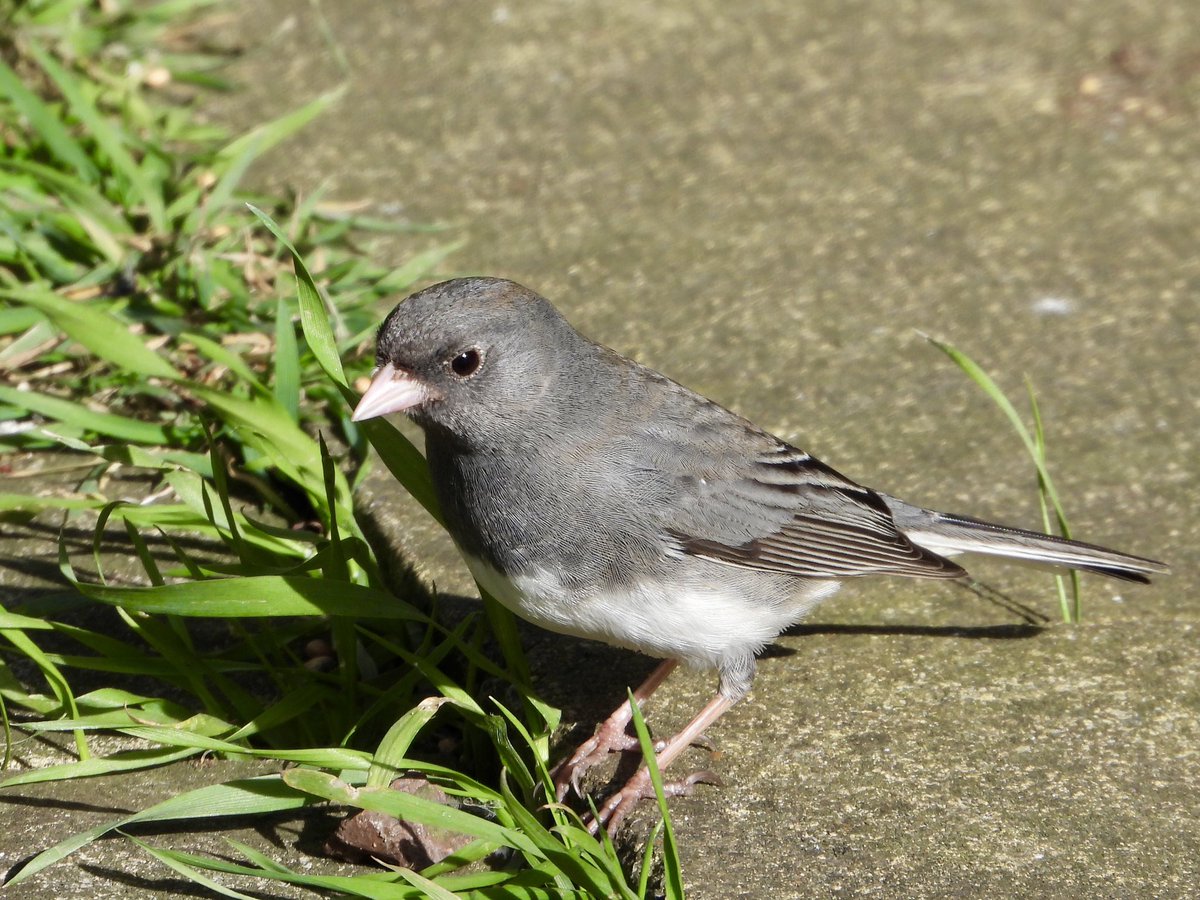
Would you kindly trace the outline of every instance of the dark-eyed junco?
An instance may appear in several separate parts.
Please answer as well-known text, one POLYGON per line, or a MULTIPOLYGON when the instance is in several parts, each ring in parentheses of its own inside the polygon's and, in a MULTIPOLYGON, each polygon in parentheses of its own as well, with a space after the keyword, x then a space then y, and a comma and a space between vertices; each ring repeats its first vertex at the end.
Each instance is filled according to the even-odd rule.
MULTIPOLYGON (((403 411, 425 429, 428 462, 447 527, 480 585, 518 615, 544 628, 629 648, 666 660, 634 694, 642 700, 681 662, 718 671, 719 692, 684 730, 663 745, 657 760, 664 767, 751 687, 757 652, 839 587, 843 579, 869 574, 958 579, 967 573, 947 557, 968 551, 1084 570, 1140 583, 1167 568, 1159 562, 1082 543, 928 510, 854 483, 823 463, 666 377, 583 337, 541 296, 515 283, 490 277, 447 281, 410 296, 389 314, 378 334, 377 371, 353 414, 355 421, 403 411)), ((560 800, 580 772, 611 750, 628 748, 629 706, 624 703, 555 775, 560 800)), ((649 787, 645 767, 599 810, 611 831, 649 787)))

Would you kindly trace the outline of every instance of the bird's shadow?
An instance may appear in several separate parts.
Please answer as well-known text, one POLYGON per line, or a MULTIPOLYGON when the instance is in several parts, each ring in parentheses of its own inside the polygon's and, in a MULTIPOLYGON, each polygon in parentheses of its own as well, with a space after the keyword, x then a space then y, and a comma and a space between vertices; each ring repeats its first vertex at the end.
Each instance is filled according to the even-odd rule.
MULTIPOLYGON (((627 690, 640 684, 659 662, 637 653, 586 640, 553 635, 529 625, 519 623, 534 677, 534 685, 544 700, 563 710, 564 720, 579 723, 574 730, 585 737, 594 724, 602 720, 627 697, 627 690)), ((964 582, 957 585, 987 603, 994 605, 1021 621, 996 624, 967 624, 933 625, 914 623, 901 624, 805 622, 788 627, 780 637, 849 636, 893 637, 898 636, 969 640, 1018 640, 1034 638, 1044 630, 1050 619, 1000 591, 977 582, 964 582)), ((760 652, 759 659, 787 658, 803 653, 803 647, 772 642, 760 652)))
MULTIPOLYGON (((1044 630, 1044 626, 1027 623, 975 626, 883 625, 848 623, 803 623, 788 628, 781 636, 800 637, 822 635, 911 636, 935 638, 952 638, 982 640, 1004 640, 1027 639, 1038 635, 1044 630)), ((802 651, 796 647, 770 643, 759 655, 759 659, 790 657, 802 651)))

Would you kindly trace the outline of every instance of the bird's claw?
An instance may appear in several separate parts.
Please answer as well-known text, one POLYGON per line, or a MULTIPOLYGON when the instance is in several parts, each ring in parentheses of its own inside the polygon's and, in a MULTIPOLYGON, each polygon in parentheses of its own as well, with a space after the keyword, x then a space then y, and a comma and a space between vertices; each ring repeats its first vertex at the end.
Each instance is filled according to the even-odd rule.
POLYGON ((584 796, 581 781, 586 772, 606 759, 610 753, 630 751, 638 747, 638 740, 620 729, 607 727, 607 722, 596 731, 594 735, 578 747, 572 756, 558 765, 552 772, 556 801, 562 802, 570 790, 580 797, 584 796))
MULTIPOLYGON (((610 837, 614 837, 624 819, 642 800, 655 798, 656 794, 647 768, 643 766, 619 791, 609 797, 597 811, 597 815, 589 824, 589 830, 594 834, 598 832, 600 826, 604 825, 610 837)), ((701 783, 719 786, 723 784, 719 776, 709 770, 701 770, 692 773, 682 779, 662 783, 663 797, 689 796, 696 785, 701 783)))

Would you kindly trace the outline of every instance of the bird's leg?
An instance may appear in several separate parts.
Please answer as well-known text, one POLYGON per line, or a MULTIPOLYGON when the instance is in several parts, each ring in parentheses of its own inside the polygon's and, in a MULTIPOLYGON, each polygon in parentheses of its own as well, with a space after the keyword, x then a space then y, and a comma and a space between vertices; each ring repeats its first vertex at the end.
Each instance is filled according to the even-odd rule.
MULTIPOLYGON (((602 825, 606 826, 610 836, 615 834, 621 822, 640 800, 655 796, 648 769, 644 764, 621 790, 609 797, 599 809, 596 820, 590 824, 593 833, 602 825)), ((724 693, 718 693, 687 726, 665 743, 656 754, 656 762, 661 772, 708 727, 736 702, 736 698, 727 697, 724 693)), ((680 782, 664 786, 664 792, 669 796, 687 793, 694 784, 712 776, 702 772, 692 775, 680 782)))
MULTIPOLYGON (((637 738, 627 733, 628 726, 632 719, 632 710, 628 699, 612 713, 596 730, 591 738, 581 744, 570 758, 559 764, 552 773, 555 786, 556 800, 562 801, 570 788, 582 797, 580 779, 586 771, 606 758, 608 754, 636 748, 638 744, 637 738)), ((657 666, 647 678, 633 693, 634 699, 640 704, 648 699, 678 665, 678 660, 667 659, 657 666)))
MULTIPOLYGON (((718 664, 719 686, 717 694, 679 733, 656 749, 656 763, 661 772, 726 711, 750 692, 756 667, 754 654, 729 655, 718 664)), ((647 766, 643 765, 617 793, 609 797, 599 809, 590 829, 595 834, 600 826, 606 826, 610 836, 614 836, 624 818, 640 800, 654 796, 653 787, 647 766)), ((709 772, 694 773, 681 781, 663 785, 664 795, 675 796, 688 793, 697 782, 717 780, 709 772)))

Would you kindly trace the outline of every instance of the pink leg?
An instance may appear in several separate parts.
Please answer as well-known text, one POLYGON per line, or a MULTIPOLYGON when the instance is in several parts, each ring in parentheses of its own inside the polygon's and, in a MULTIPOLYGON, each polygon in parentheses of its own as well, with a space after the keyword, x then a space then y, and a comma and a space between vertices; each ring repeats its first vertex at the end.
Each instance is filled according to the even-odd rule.
MULTIPOLYGON (((592 824, 593 832, 601 825, 605 825, 610 835, 614 835, 623 819, 641 799, 654 796, 648 769, 643 765, 620 791, 610 797, 598 811, 598 821, 592 824)), ((659 769, 663 770, 691 744, 714 722, 736 702, 718 693, 688 725, 666 743, 656 756, 659 769)), ((681 783, 673 786, 666 792, 670 795, 684 793, 698 780, 702 778, 704 774, 692 776, 681 783)))
MULTIPOLYGON (((638 740, 625 732, 632 718, 631 704, 627 701, 620 706, 597 728, 592 737, 579 746, 572 756, 555 768, 553 775, 557 800, 561 802, 570 788, 582 797, 579 780, 586 771, 606 758, 609 753, 632 749, 638 746, 638 740)), ((632 694, 639 705, 646 701, 678 665, 678 660, 669 659, 662 662, 632 694)))

